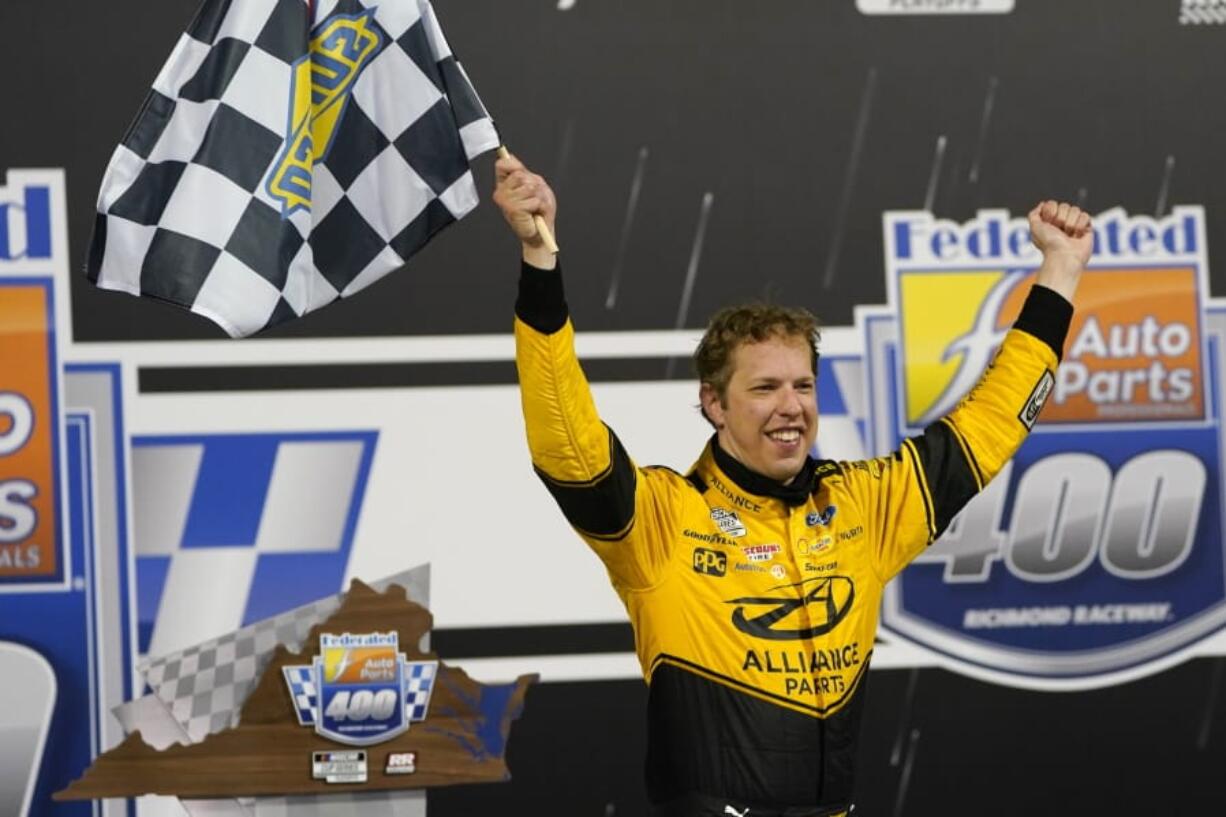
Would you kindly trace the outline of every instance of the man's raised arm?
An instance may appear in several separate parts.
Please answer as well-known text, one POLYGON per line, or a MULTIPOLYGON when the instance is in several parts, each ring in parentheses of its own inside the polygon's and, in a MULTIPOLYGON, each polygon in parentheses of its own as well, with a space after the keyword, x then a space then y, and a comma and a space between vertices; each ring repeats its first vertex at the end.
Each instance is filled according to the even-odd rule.
POLYGON ((657 534, 667 515, 652 498, 677 490, 681 479, 637 469, 615 434, 601 420, 574 350, 574 333, 566 303, 560 267, 538 232, 533 219, 539 215, 552 231, 558 210, 554 196, 544 178, 532 173, 512 155, 497 160, 494 200, 521 244, 523 261, 515 314, 516 359, 526 431, 533 467, 571 524, 606 565, 620 588, 640 588, 653 584, 669 555, 668 538, 657 534))

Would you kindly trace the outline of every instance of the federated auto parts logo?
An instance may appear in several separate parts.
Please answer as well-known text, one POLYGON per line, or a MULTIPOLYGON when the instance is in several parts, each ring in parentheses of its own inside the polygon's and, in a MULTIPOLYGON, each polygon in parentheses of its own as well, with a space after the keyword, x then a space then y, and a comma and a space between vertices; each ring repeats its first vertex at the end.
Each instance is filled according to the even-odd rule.
POLYGON ((67 530, 64 515, 66 493, 60 463, 64 444, 56 318, 56 289, 50 272, 37 272, 54 265, 53 228, 62 201, 46 171, 9 171, 7 184, 0 184, 0 356, 0 514, 0 592, 16 587, 33 588, 65 585, 69 578, 67 530))
POLYGON ((320 653, 310 666, 285 666, 283 673, 301 725, 314 727, 318 734, 344 744, 364 746, 386 741, 407 730, 410 723, 425 720, 438 666, 438 661, 407 661, 398 648, 398 633, 374 633, 362 634, 320 634, 320 653))
MULTIPOLYGON (((1008 467, 953 521, 947 532, 887 588, 881 619, 885 630, 942 653, 955 666, 974 674, 1030 687, 1067 688, 1103 685, 1153 672, 1175 659, 1175 654, 1226 624, 1221 473, 1221 410, 1215 401, 1223 378, 1221 353, 1226 337, 1226 309, 1208 301, 1204 213, 1200 207, 1180 207, 1161 219, 1111 210, 1095 217, 1095 252, 1080 288, 1062 364, 1045 388, 1046 403, 1030 436, 1008 467)), ((1029 241, 1026 220, 1003 211, 983 211, 968 223, 943 222, 924 212, 889 212, 884 217, 890 307, 858 316, 866 339, 871 449, 886 452, 951 409, 982 373, 1021 307, 1041 258, 1029 241)))

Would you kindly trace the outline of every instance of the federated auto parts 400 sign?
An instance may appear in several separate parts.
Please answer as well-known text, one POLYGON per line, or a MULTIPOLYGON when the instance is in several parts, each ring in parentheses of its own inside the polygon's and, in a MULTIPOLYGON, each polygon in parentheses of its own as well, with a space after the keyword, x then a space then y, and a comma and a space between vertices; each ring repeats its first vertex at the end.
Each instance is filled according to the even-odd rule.
MULTIPOLYGON (((1072 688, 1103 685, 1155 671, 1170 656, 1226 625, 1226 572, 1223 565, 1222 442, 1219 396, 1226 311, 1208 302, 1204 213, 1200 207, 1181 207, 1161 220, 1112 210, 1095 218, 1095 252, 1081 284, 1065 354, 1039 422, 1013 461, 959 516, 944 535, 887 589, 881 619, 887 631, 940 653, 957 669, 1006 683, 1039 688, 1072 688)), ((1040 257, 1029 241, 1025 219, 1000 211, 984 211, 967 224, 937 220, 924 211, 885 214, 889 309, 865 311, 858 319, 865 336, 870 446, 885 451, 950 409, 982 372, 1019 310, 1040 257)))

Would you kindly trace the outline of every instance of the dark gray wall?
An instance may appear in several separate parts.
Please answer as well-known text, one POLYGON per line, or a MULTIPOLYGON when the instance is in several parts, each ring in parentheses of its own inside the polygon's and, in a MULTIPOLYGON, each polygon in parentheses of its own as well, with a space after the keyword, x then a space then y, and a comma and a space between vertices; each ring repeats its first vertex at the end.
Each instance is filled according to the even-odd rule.
MULTIPOLYGON (((553 0, 442 0, 435 4, 447 33, 512 148, 557 185, 562 205, 560 231, 578 324, 585 329, 671 328, 675 323, 704 193, 714 195, 694 300, 684 323, 698 326, 721 303, 764 294, 811 307, 830 325, 850 324, 853 304, 883 301, 881 211, 923 206, 930 190, 937 215, 962 219, 985 205, 1023 211, 1041 197, 1081 198, 1092 212, 1115 206, 1152 214, 1161 202, 1205 204, 1212 248, 1226 239, 1226 191, 1222 145, 1226 122, 1220 91, 1226 68, 1226 26, 1179 26, 1179 0, 1018 0, 1015 12, 1005 16, 866 17, 848 0, 579 0, 564 13, 553 0), (644 147, 641 195, 622 258, 616 307, 603 306, 618 260, 629 192, 644 147), (939 136, 947 142, 935 185, 930 185, 939 136), (1166 194, 1161 195, 1169 157, 1174 157, 1166 194)), ((68 167, 74 265, 83 260, 96 190, 107 159, 198 1, 194 0, 115 0, 101 4, 63 0, 6 0, 0 8, 8 115, 0 133, 0 165, 68 167)), ((484 207, 438 239, 409 266, 353 299, 276 330, 279 335, 428 334, 503 331, 515 277, 515 251, 493 207, 484 207)), ((221 331, 200 318, 92 288, 80 279, 73 297, 79 339, 218 337, 221 331)), ((481 188, 489 189, 489 161, 482 161, 481 188)))

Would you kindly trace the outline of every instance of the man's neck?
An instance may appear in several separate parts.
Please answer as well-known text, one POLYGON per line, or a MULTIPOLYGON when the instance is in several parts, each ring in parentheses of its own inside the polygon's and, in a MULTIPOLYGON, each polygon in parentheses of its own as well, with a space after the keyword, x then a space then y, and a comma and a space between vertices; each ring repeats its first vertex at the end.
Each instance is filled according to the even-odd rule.
POLYGON ((773 479, 750 468, 721 446, 717 434, 711 438, 711 448, 716 465, 743 490, 752 494, 777 498, 789 505, 802 504, 813 490, 812 479, 816 462, 808 456, 801 468, 785 482, 773 479))

